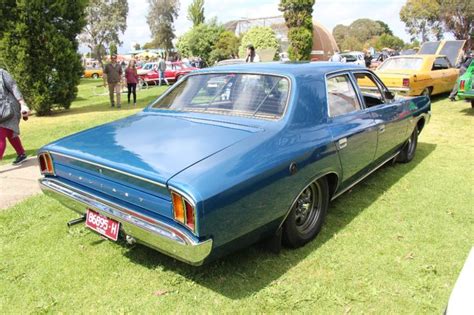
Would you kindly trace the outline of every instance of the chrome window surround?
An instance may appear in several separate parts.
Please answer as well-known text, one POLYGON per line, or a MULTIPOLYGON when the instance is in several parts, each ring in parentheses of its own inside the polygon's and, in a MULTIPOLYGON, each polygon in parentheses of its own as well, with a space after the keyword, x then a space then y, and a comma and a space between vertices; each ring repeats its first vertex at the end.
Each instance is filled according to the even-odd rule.
MULTIPOLYGON (((181 84, 186 79, 192 76, 200 75, 219 74, 217 75, 232 74, 255 75, 264 75, 280 77, 285 78, 289 81, 288 93, 287 98, 285 105, 285 109, 281 116, 276 119, 271 119, 252 116, 244 115, 224 115, 218 114, 211 112, 198 112, 201 113, 205 113, 219 116, 234 117, 242 117, 246 118, 262 120, 271 121, 279 121, 283 119, 288 111, 290 105, 290 101, 294 93, 293 88, 293 84, 292 77, 286 75, 270 72, 241 71, 218 71, 201 72, 197 73, 190 72, 187 75, 177 82, 180 84, 175 84, 161 95, 148 106, 145 108, 153 110, 162 110, 166 111, 171 110, 166 108, 154 108, 155 104, 170 93, 181 84)), ((173 110, 179 112, 192 112, 194 111, 173 110)))

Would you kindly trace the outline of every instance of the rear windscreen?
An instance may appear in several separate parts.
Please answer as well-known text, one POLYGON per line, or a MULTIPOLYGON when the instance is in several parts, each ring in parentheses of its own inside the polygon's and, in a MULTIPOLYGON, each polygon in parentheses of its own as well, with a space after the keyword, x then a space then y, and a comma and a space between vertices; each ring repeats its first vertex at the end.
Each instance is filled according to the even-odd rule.
POLYGON ((153 104, 153 108, 166 109, 184 111, 203 112, 222 115, 245 116, 267 119, 279 119, 283 114, 287 105, 290 86, 288 78, 272 75, 232 73, 214 73, 212 74, 206 74, 192 75, 187 77, 182 81, 166 95, 158 100, 153 104))

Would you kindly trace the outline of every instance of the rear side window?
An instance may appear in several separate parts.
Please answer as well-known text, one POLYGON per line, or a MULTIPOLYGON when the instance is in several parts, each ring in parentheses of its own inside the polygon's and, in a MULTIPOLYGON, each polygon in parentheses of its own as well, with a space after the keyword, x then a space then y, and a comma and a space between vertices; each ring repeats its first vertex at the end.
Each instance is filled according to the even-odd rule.
POLYGON ((433 65, 432 70, 437 70, 448 69, 449 67, 449 63, 447 59, 443 57, 440 57, 436 58, 433 65))
POLYGON ((327 79, 327 90, 328 100, 329 116, 333 117, 336 116, 341 115, 355 111, 360 109, 361 107, 354 88, 347 74, 331 77, 327 79))

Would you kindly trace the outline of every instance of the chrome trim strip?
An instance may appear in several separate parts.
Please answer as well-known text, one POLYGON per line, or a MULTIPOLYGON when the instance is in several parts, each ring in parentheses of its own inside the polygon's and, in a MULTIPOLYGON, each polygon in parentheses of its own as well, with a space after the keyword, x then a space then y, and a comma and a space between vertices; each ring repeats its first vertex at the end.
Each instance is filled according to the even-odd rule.
POLYGON ((75 160, 85 163, 93 165, 99 167, 107 169, 111 171, 119 173, 128 176, 141 180, 145 181, 152 184, 156 185, 160 187, 167 188, 165 184, 148 179, 140 176, 129 173, 122 171, 94 162, 75 157, 65 154, 54 151, 42 151, 45 152, 49 152, 50 154, 57 155, 75 160))
POLYGON ((331 201, 332 201, 357 184, 367 177, 382 166, 389 161, 396 157, 399 153, 400 152, 397 152, 389 158, 385 160, 362 177, 346 188, 339 192, 335 194, 334 195, 331 199, 331 201))
POLYGON ((66 184, 58 180, 49 178, 40 178, 39 183, 41 188, 45 194, 54 198, 69 208, 83 215, 89 207, 90 208, 121 223, 122 228, 126 234, 135 238, 138 242, 146 245, 177 259, 193 265, 201 265, 212 249, 213 240, 209 239, 201 242, 194 240, 188 232, 134 211, 79 189, 66 184))

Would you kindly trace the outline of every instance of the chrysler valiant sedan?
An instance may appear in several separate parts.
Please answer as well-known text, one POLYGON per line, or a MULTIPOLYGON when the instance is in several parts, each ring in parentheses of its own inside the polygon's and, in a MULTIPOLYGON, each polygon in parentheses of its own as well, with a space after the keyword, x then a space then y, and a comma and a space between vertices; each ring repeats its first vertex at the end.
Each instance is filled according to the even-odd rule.
POLYGON ((140 243, 190 264, 198 265, 261 240, 270 240, 269 244, 299 247, 312 240, 321 229, 330 201, 336 198, 388 161, 410 162, 416 153, 418 135, 430 119, 430 102, 427 97, 395 98, 373 72, 361 67, 338 63, 262 63, 225 66, 196 71, 188 75, 138 114, 66 137, 42 147, 38 156, 42 177, 39 182, 44 193, 57 199, 80 214, 79 218, 69 221, 68 226, 85 221, 86 226, 105 237, 115 240, 120 237, 131 243, 140 243), (365 90, 358 85, 359 80, 370 80, 377 89, 365 90))

